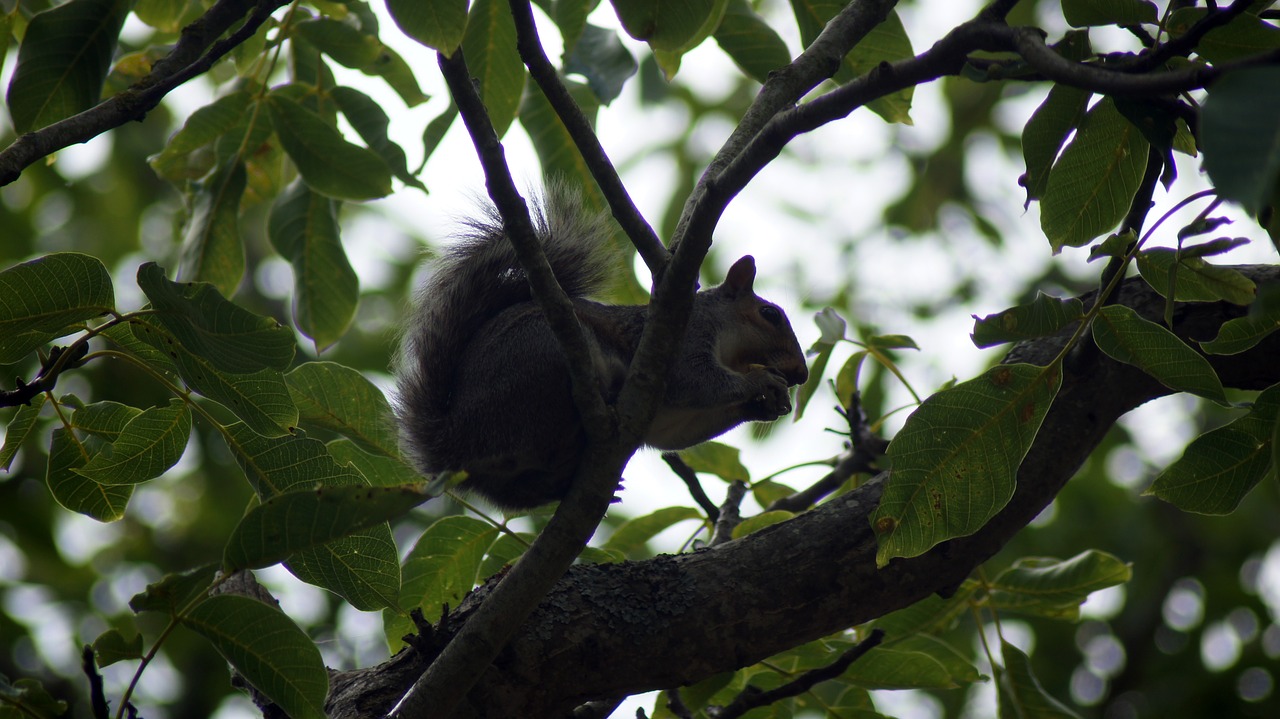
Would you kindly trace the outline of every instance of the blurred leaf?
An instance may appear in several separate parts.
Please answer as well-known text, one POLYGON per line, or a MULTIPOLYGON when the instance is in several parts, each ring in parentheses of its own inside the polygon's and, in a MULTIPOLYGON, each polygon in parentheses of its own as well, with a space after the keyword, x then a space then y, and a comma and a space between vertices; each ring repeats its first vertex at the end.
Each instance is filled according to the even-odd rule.
POLYGON ((0 364, 11 364, 26 358, 28 354, 52 340, 77 330, 80 323, 114 310, 115 299, 110 274, 99 259, 78 253, 66 252, 50 254, 9 268, 0 273, 0 364))
POLYGON ((1047 187, 1049 173, 1055 159, 1070 133, 1077 127, 1083 118, 1092 93, 1081 89, 1055 83, 1050 89, 1044 101, 1032 115, 1025 126, 1022 136, 1023 153, 1026 170, 1023 182, 1027 195, 1025 206, 1032 200, 1042 199, 1047 187))
POLYGON ((603 545, 605 549, 617 551, 629 556, 641 553, 646 549, 646 543, 661 532, 680 522, 690 520, 705 521, 700 511, 687 507, 667 507, 643 516, 627 520, 615 531, 603 545))
POLYGON ((364 74, 382 78, 399 96, 408 107, 414 107, 430 99, 428 95, 423 92, 412 70, 404 59, 400 55, 390 48, 384 47, 383 52, 378 62, 371 66, 361 69, 364 74))
MULTIPOLYGON (((1213 84, 1201 111, 1200 136, 1205 157, 1204 166, 1219 193, 1224 197, 1238 202, 1255 215, 1268 203, 1280 175, 1280 66, 1241 69, 1229 72, 1213 84)), ((1279 42, 1280 29, 1273 29, 1279 42)))
POLYGON ((375 63, 381 55, 384 47, 375 34, 370 34, 348 23, 325 17, 321 17, 297 22, 293 29, 318 49, 345 67, 356 69, 362 69, 375 63))
POLYGON ((1130 565, 1109 554, 1096 550, 1088 550, 1066 560, 1038 557, 1021 558, 991 582, 991 606, 1000 611, 1012 611, 1056 619, 1078 621, 1080 607, 1092 592, 1127 582, 1133 576, 1130 565))
POLYGON ((220 594, 207 599, 180 619, 183 625, 206 638, 237 672, 294 719, 325 719, 324 703, 328 690, 328 674, 316 645, 288 616, 273 607, 243 596, 220 594))
POLYGON ((341 240, 336 201, 312 191, 306 183, 299 180, 294 182, 276 199, 269 216, 267 230, 272 245, 292 266, 294 275, 293 314, 299 331, 315 341, 317 352, 329 347, 343 335, 354 316, 359 296, 359 281, 349 262, 341 240))
POLYGON ((646 42, 653 50, 682 53, 696 47, 718 26, 729 0, 691 0, 681 3, 655 3, 648 0, 610 0, 626 32, 633 38, 646 42))
POLYGON ((1061 368, 1057 362, 1044 368, 1023 364, 1004 365, 991 369, 983 375, 932 395, 910 416, 887 450, 893 470, 880 502, 871 519, 880 544, 876 561, 881 567, 893 557, 915 557, 944 540, 973 533, 1004 507, 1013 493, 1017 470, 1030 446, 1061 383, 1061 368))
POLYGON ((516 116, 524 90, 525 69, 517 51, 514 21, 508 3, 497 0, 475 0, 470 9, 462 47, 469 71, 487 110, 497 136, 502 138, 516 116))
POLYGON ((371 150, 347 142, 338 130, 312 111, 288 97, 280 88, 269 94, 267 103, 275 130, 282 146, 307 184, 317 192, 336 199, 358 201, 380 198, 392 193, 391 172, 385 161, 371 150))
POLYGON ((679 456, 692 468, 697 472, 713 474, 727 482, 738 481, 750 481, 749 470, 740 462, 740 449, 715 441, 707 441, 678 452, 679 456))
POLYGON ((973 665, 971 660, 944 640, 932 635, 915 635, 895 644, 893 648, 905 651, 917 652, 929 656, 943 666, 954 681, 961 686, 989 679, 973 665))
POLYGON ((744 520, 733 529, 731 536, 735 539, 741 538, 772 525, 787 521, 795 516, 794 512, 779 510, 761 512, 744 520))
POLYGON ((1164 470, 1145 493, 1167 501, 1185 511, 1215 515, 1231 514, 1243 499, 1262 479, 1276 471, 1273 454, 1277 423, 1280 419, 1280 385, 1275 385, 1260 394, 1246 415, 1228 424, 1203 434, 1188 445, 1181 458, 1164 470))
POLYGON ((638 66, 635 60, 614 31, 588 24, 582 33, 565 60, 564 72, 579 74, 586 78, 589 86, 601 103, 607 105, 619 96, 627 80, 636 74, 638 66))
POLYGON ((771 506, 773 502, 797 493, 794 489, 773 480, 754 481, 750 487, 752 495, 762 507, 771 506))
POLYGON ((869 689, 916 689, 925 688, 950 689, 959 686, 944 665, 938 659, 923 651, 905 650, 881 646, 872 649, 851 665, 842 676, 857 685, 869 689))
POLYGON ((978 589, 978 584, 972 580, 966 580, 954 593, 945 598, 935 594, 907 607, 890 613, 872 622, 868 628, 884 630, 885 634, 883 645, 889 646, 914 636, 941 634, 954 626, 958 618, 969 611, 970 600, 978 589))
POLYGON ((4 443, 0 448, 0 470, 10 471, 12 463, 17 453, 31 436, 46 400, 46 395, 42 393, 34 396, 31 400, 30 404, 18 406, 17 410, 6 426, 4 443))
POLYGON ((23 677, 10 684, 6 676, 0 673, 0 715, 7 719, 51 719, 64 716, 68 707, 67 702, 54 699, 38 680, 23 677))
POLYGON ((117 437, 98 452, 83 466, 73 471, 103 485, 131 485, 158 477, 175 464, 185 451, 191 428, 191 416, 185 402, 176 398, 170 400, 168 406, 150 408, 131 418, 117 437))
MULTIPOLYGON (((1213 29, 1200 40, 1196 47, 1196 54, 1215 65, 1267 53, 1280 47, 1280 29, 1259 17, 1256 11, 1248 11, 1239 15, 1228 22, 1213 29)), ((1202 7, 1181 7, 1170 14, 1166 26, 1173 38, 1180 36, 1205 17, 1208 10, 1202 7)))
MULTIPOLYGON (((834 77, 838 82, 845 83, 871 72, 880 65, 913 57, 914 52, 899 15, 892 9, 887 18, 863 38, 845 58, 845 63, 834 77)), ((889 122, 909 125, 914 124, 909 114, 915 86, 910 86, 869 102, 866 107, 889 122)), ((840 7, 847 3, 839 2, 840 7)))
POLYGON ((1119 113, 1110 98, 1104 98, 1088 111, 1074 139, 1067 146, 1050 171, 1042 200, 1041 224, 1055 254, 1065 246, 1082 246, 1116 226, 1125 215, 1141 181, 1146 167, 1148 144, 1142 134, 1119 113))
POLYGON ((112 628, 107 630, 96 638, 92 645, 98 667, 105 667, 118 662, 141 659, 143 655, 143 639, 141 634, 135 633, 131 639, 126 639, 118 629, 112 628))
POLYGON ((764 18, 757 14, 746 0, 730 0, 720 23, 713 36, 717 43, 742 71, 760 83, 765 83, 769 73, 790 64, 792 54, 783 40, 764 18))
POLYGON ((1109 305, 1101 309, 1092 326, 1093 337, 1102 351, 1115 360, 1137 367, 1171 389, 1193 393, 1225 405, 1226 399, 1222 384, 1215 371, 1205 358, 1164 327, 1140 317, 1130 308, 1120 305, 1109 305))
POLYGON ((99 484, 74 472, 85 466, 93 452, 67 429, 58 426, 52 433, 46 470, 46 483, 54 499, 66 509, 88 516, 101 522, 112 522, 122 518, 127 504, 133 493, 133 485, 108 486, 99 484))
POLYGON ((402 571, 403 578, 399 606, 403 612, 419 607, 429 622, 439 621, 444 604, 456 608, 461 600, 475 585, 481 561, 499 531, 487 522, 468 517, 452 516, 438 520, 422 533, 404 561, 402 571))
POLYGON ((1125 25, 1156 24, 1158 20, 1158 12, 1156 6, 1147 0, 1062 0, 1062 10, 1066 20, 1072 27, 1079 27, 1109 25, 1125 25))
POLYGON ((27 25, 6 97, 15 130, 20 134, 34 131, 87 109, 98 103, 117 43, 117 39, 132 3, 125 0, 72 0, 34 15, 27 25))
POLYGON ((971 337, 976 347, 985 348, 1008 342, 1014 342, 1051 335, 1079 320, 1084 316, 1083 302, 1075 298, 1060 299, 1038 292, 1033 302, 980 318, 975 317, 975 327, 971 337))
MULTIPOLYGON (((439 115, 431 120, 424 130, 422 139, 423 155, 422 164, 416 172, 421 172, 427 161, 438 147, 453 122, 458 116, 458 111, 456 105, 450 102, 449 106, 439 115)), ((529 131, 529 125, 526 113, 522 110, 520 114, 522 124, 529 131)), ((535 150, 538 150, 537 139, 530 130, 531 139, 535 146, 535 150)), ((541 161, 545 167, 546 162, 539 153, 541 161)))
POLYGON ((263 568, 282 561, 294 554, 401 516, 428 499, 419 483, 394 487, 375 487, 356 485, 326 487, 288 492, 271 497, 249 510, 236 527, 227 543, 222 564, 227 571, 263 568))
POLYGON ((145 591, 134 595, 129 601, 130 608, 136 613, 151 611, 174 615, 182 611, 186 606, 206 592, 212 584, 219 566, 212 563, 178 573, 165 575, 161 580, 147 585, 145 591))
POLYGON ((505 567, 511 565, 526 552, 536 537, 533 533, 522 532, 518 534, 519 540, 507 532, 499 535, 489 549, 479 568, 477 576, 480 580, 500 572, 505 567))
POLYGON ((398 27, 407 35, 425 46, 449 55, 460 44, 467 25, 467 0, 387 0, 387 9, 398 27))
POLYGON ((241 201, 245 191, 247 179, 244 164, 239 160, 221 165, 211 177, 197 186, 183 240, 183 254, 178 276, 185 281, 209 282, 225 296, 234 294, 245 272, 245 254, 239 222, 241 201))
POLYGON ((339 433, 357 443, 362 449, 390 457, 398 457, 397 440, 390 406, 382 392, 359 372, 349 367, 331 362, 313 361, 304 363, 285 374, 285 379, 293 399, 299 409, 301 421, 339 433))
POLYGON ((1005 664, 1004 671, 998 674, 998 687, 999 715, 1001 719, 1079 719, 1077 715, 1046 692, 1035 677, 1028 656, 1010 643, 1002 641, 1001 646, 1005 664))
POLYGON ((1241 353, 1257 345, 1260 341, 1280 328, 1280 307, 1272 307, 1256 312, 1254 307, 1246 316, 1233 319, 1222 324, 1216 337, 1212 340, 1200 343, 1203 350, 1209 354, 1228 355, 1241 353))

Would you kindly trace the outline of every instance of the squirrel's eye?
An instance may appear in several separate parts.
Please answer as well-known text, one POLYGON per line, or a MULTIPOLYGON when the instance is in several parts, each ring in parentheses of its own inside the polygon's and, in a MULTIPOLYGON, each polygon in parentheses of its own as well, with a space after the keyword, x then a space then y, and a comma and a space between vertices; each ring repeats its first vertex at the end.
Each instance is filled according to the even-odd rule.
POLYGON ((781 325, 783 316, 781 312, 778 308, 771 305, 763 305, 760 310, 760 316, 772 325, 777 326, 781 325))

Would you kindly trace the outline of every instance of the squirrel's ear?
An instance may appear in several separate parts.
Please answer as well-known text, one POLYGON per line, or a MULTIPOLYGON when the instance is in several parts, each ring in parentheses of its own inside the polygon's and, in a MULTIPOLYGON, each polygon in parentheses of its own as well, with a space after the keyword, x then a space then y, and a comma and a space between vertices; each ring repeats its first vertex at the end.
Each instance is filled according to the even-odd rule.
POLYGON ((753 284, 756 273, 754 258, 750 255, 746 255, 735 262, 728 271, 725 281, 722 286, 729 289, 732 294, 753 294, 753 284))

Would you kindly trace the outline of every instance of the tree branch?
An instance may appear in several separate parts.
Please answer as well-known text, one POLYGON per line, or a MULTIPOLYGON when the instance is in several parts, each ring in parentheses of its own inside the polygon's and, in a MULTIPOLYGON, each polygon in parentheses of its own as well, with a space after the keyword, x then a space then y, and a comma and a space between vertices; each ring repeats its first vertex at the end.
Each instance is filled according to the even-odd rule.
MULTIPOLYGON (((1016 491, 1004 509, 977 533, 939 545, 920 557, 896 560, 878 570, 875 564, 876 543, 868 518, 879 500, 882 477, 790 520, 702 551, 625 564, 578 566, 566 573, 468 696, 480 716, 558 716, 592 699, 676 686, 751 664, 786 649, 874 619, 958 583, 1001 548, 1048 505, 1124 412, 1171 392, 1140 371, 1103 356, 1092 365, 1089 376, 1068 375, 1020 469, 1016 491)), ((1226 386, 1259 390, 1280 381, 1280 336, 1277 332, 1245 354, 1209 357, 1226 386)), ((1183 338, 1212 338, 1224 321, 1244 315, 1248 309, 1226 303, 1178 304, 1174 331, 1183 338)), ((1156 321, 1163 315, 1164 299, 1136 277, 1124 283, 1119 300, 1156 321)), ((1060 336, 1018 344, 1004 361, 1047 363, 1067 340, 1060 336)), ((472 622, 494 582, 464 601, 449 622, 472 622)), ((1280 282, 1279 267, 1238 268, 1259 284, 1280 282)))
POLYGON ((631 199, 586 117, 571 96, 544 52, 533 16, 529 0, 510 0, 517 33, 517 49, 531 75, 561 120, 609 205, 615 218, 635 247, 654 277, 661 275, 671 256, 631 199))
POLYGON ((275 10, 286 4, 287 0, 220 0, 200 18, 185 28, 179 41, 168 55, 155 63, 150 74, 120 93, 82 112, 21 136, 0 153, 0 186, 11 183, 19 177, 24 169, 42 158, 74 144, 83 143, 127 122, 142 119, 175 88, 209 69, 219 60, 253 35, 275 10), (251 9, 252 13, 236 31, 221 41, 214 42, 251 9))

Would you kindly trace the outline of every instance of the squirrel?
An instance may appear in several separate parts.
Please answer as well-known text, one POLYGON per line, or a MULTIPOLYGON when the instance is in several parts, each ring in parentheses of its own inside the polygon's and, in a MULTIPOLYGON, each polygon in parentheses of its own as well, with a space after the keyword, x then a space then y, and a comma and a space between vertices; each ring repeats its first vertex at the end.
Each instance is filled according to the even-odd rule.
MULTIPOLYGON (((536 303, 495 208, 489 205, 481 218, 467 221, 467 232, 432 265, 430 277, 420 289, 402 347, 395 400, 402 453, 424 474, 463 470, 468 474, 460 487, 506 509, 527 509, 559 500, 567 494, 587 439, 571 393, 568 362, 536 303)), ((755 260, 748 255, 733 263, 722 285, 697 292, 681 347, 668 376, 665 396, 642 441, 662 450, 682 449, 717 436, 746 421, 771 421, 792 411, 787 388, 807 381, 805 357, 783 310, 754 294, 755 260)), ((608 215, 587 210, 576 193, 552 186, 532 212, 536 233, 556 278, 570 299, 587 336, 604 401, 615 401, 638 344, 647 316, 647 306, 607 305, 586 299, 603 284, 610 267, 602 245, 609 236, 608 215)))

